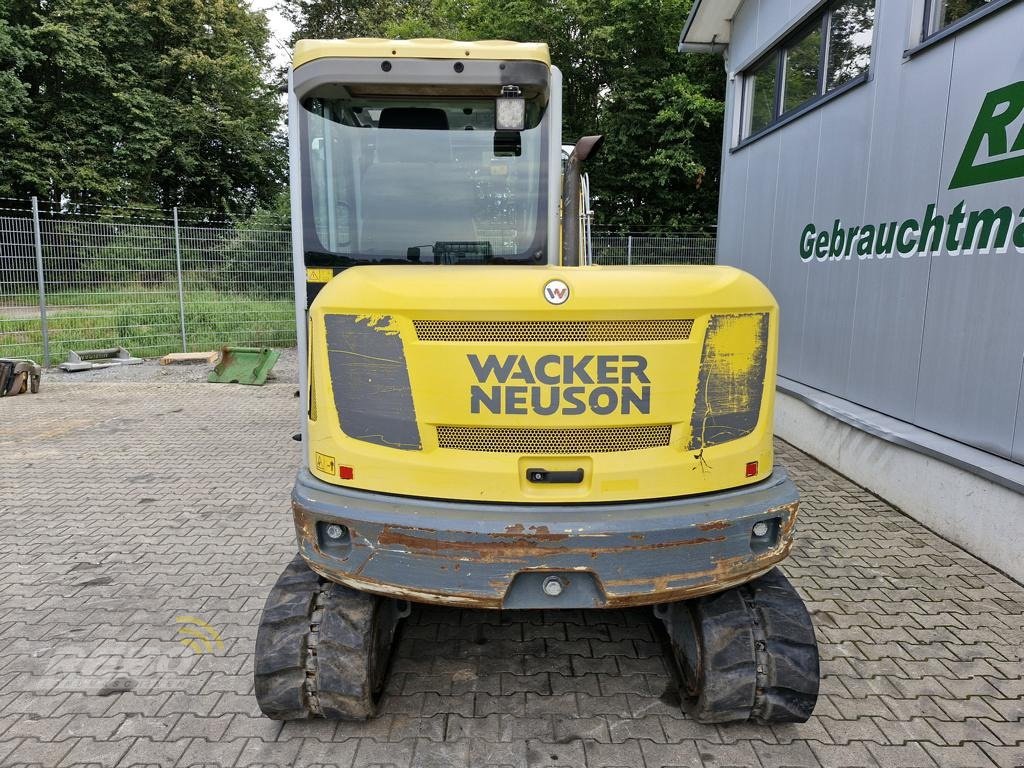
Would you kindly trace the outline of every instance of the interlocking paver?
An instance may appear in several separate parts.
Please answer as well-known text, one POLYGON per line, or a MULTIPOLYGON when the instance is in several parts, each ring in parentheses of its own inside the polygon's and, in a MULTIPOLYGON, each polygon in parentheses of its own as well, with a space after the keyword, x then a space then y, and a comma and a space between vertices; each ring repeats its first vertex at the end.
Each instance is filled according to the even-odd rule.
POLYGON ((802 741, 794 742, 785 746, 769 744, 753 741, 753 747, 763 768, 816 768, 819 762, 807 742, 802 741))
POLYGON ((313 738, 304 738, 300 740, 300 748, 294 762, 295 768, 306 766, 318 766, 333 765, 339 768, 349 768, 353 763, 358 745, 358 740, 352 739, 341 741, 323 741, 313 738))
POLYGON ((117 765, 126 767, 131 766, 151 765, 172 766, 177 764, 188 745, 188 740, 175 741, 153 740, 146 738, 137 738, 117 765))
POLYGON ((583 740, 586 764, 590 768, 624 768, 643 764, 643 759, 640 744, 637 740, 632 739, 612 744, 583 740))
POLYGON ((252 695, 252 650, 262 601, 295 548, 287 497, 302 448, 290 439, 296 428, 293 371, 286 352, 278 379, 261 388, 186 383, 167 376, 137 383, 81 382, 49 374, 39 394, 0 402, 0 726, 0 764, 241 765, 251 764, 369 766, 623 766, 645 768, 687 766, 1024 765, 1024 680, 1021 658, 1024 589, 802 453, 779 442, 778 457, 801 487, 804 501, 793 555, 784 568, 808 601, 822 647, 823 697, 808 724, 779 726, 702 726, 684 716, 662 650, 660 629, 648 610, 497 613, 417 606, 401 632, 380 718, 367 723, 274 723, 260 716, 252 695), (224 646, 199 656, 178 643, 178 616, 193 616, 217 628, 224 646))
POLYGON ((936 764, 928 754, 921 744, 917 742, 909 742, 901 746, 885 745, 870 743, 865 745, 881 766, 900 766, 900 768, 933 768, 936 764))
POLYGON ((211 742, 204 739, 197 738, 189 741, 188 746, 178 761, 177 766, 215 765, 226 766, 235 765, 245 746, 246 741, 242 739, 231 741, 225 741, 211 742))
POLYGON ((829 745, 810 742, 809 745, 822 768, 894 768, 885 764, 879 764, 863 743, 853 743, 842 746, 829 745))

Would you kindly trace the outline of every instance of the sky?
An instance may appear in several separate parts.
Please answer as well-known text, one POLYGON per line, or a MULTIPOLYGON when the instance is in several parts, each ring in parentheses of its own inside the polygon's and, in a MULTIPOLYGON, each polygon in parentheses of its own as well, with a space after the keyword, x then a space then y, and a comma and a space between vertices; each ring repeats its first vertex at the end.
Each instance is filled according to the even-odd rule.
POLYGON ((288 41, 293 29, 292 25, 284 18, 278 9, 281 0, 249 0, 250 8, 263 11, 267 14, 272 38, 271 45, 271 51, 273 55, 273 67, 277 67, 287 65, 290 59, 290 51, 288 47, 288 41))

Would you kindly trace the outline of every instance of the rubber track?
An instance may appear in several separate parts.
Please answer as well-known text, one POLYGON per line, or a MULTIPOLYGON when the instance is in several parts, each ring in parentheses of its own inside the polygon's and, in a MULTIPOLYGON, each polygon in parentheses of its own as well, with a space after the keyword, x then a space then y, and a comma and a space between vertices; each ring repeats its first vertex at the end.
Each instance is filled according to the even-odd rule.
POLYGON ((742 588, 748 609, 752 613, 757 665, 757 683, 751 719, 760 723, 806 722, 813 712, 819 690, 820 672, 818 650, 812 622, 803 601, 780 570, 773 570, 742 588))
POLYGON ((374 716, 376 708, 375 693, 370 686, 373 617, 381 599, 322 579, 307 567, 298 554, 285 569, 268 596, 257 634, 254 671, 256 697, 262 712, 274 720, 291 720, 321 717, 336 719, 361 720, 374 716))
POLYGON ((805 722, 813 712, 819 688, 819 659, 812 623, 801 598, 779 569, 774 570, 747 584, 695 600, 690 605, 703 654, 703 680, 699 694, 683 704, 693 717, 703 723, 717 723, 749 720, 760 723, 805 722))

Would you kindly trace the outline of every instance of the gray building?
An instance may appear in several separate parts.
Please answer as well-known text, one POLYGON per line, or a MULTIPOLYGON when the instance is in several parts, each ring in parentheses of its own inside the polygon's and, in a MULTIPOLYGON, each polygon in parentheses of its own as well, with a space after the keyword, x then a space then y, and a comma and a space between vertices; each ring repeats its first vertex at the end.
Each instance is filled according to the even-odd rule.
POLYGON ((906 512, 1020 580, 1024 578, 1024 560, 1019 555, 1024 525, 1024 47, 1024 3, 1014 0, 695 0, 681 36, 680 51, 723 54, 728 80, 719 223, 719 261, 751 271, 768 285, 782 305, 776 433, 903 508, 906 512))

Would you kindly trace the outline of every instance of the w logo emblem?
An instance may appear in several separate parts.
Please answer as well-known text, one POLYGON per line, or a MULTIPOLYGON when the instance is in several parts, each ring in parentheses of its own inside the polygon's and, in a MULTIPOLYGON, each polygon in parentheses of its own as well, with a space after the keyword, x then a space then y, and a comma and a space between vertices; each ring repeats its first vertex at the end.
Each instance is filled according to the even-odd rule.
POLYGON ((568 285, 560 280, 550 280, 544 287, 544 295, 547 301, 552 304, 557 305, 563 304, 569 297, 570 291, 568 285))

